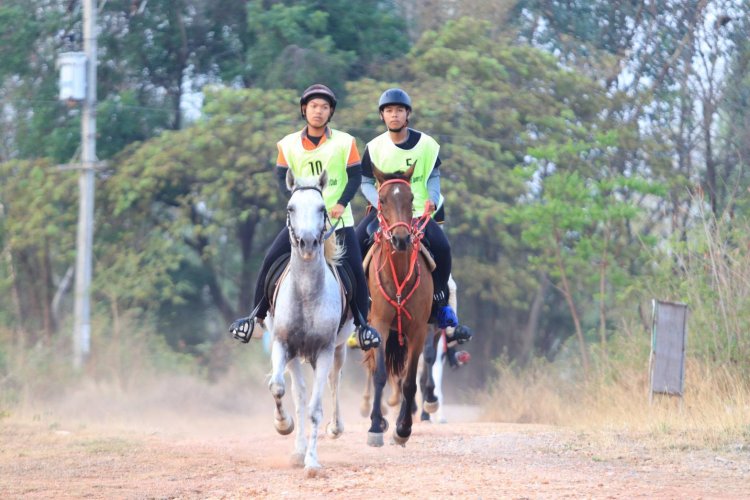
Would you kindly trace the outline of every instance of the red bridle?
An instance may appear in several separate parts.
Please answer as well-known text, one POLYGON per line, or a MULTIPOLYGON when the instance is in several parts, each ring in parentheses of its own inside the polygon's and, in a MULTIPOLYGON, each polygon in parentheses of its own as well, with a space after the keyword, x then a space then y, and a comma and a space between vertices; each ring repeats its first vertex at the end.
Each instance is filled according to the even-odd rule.
MULTIPOLYGON (((410 223, 399 221, 391 225, 384 217, 379 202, 377 215, 380 225, 380 231, 375 234, 375 245, 385 241, 391 246, 391 251, 387 253, 387 261, 389 265, 396 290, 396 298, 391 298, 385 290, 380 277, 380 273, 385 266, 385 262, 381 262, 383 250, 378 254, 376 266, 377 285, 381 293, 388 303, 397 310, 397 329, 399 337, 399 345, 403 346, 404 342, 402 326, 402 314, 406 315, 408 319, 412 319, 411 315, 405 306, 419 286, 420 282, 420 275, 419 268, 416 264, 419 253, 419 247, 424 234, 424 230, 431 216, 430 204, 426 201, 424 213, 418 218, 412 219, 410 223), (392 239, 392 230, 401 226, 406 227, 411 237, 411 252, 409 256, 409 267, 405 278, 400 283, 392 255, 397 251, 393 248, 392 239), (409 281, 416 273, 416 280, 404 298, 404 290, 409 281)), ((379 190, 390 184, 403 183, 410 189, 410 184, 407 180, 399 179, 392 179, 381 184, 379 190)))

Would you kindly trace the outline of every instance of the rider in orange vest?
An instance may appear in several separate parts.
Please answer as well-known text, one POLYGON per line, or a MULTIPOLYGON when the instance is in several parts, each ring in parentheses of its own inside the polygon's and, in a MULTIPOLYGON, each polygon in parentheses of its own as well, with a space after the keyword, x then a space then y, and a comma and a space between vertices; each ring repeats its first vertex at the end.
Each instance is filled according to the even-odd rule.
MULTIPOLYGON (((337 227, 335 234, 345 251, 344 259, 348 264, 354 275, 355 296, 350 305, 360 346, 364 350, 380 346, 380 334, 366 322, 369 308, 369 292, 362 266, 361 251, 355 235, 352 212, 349 205, 361 183, 361 163, 355 140, 352 136, 327 126, 335 111, 337 101, 333 92, 326 85, 314 84, 304 91, 300 99, 300 111, 307 124, 302 130, 288 135, 278 142, 276 172, 280 188, 285 195, 289 195, 285 181, 287 172, 290 168, 295 176, 318 176, 323 170, 327 171, 329 180, 323 195, 330 218, 337 227)), ((246 342, 251 338, 255 323, 264 320, 270 306, 269 300, 265 295, 265 283, 270 266, 283 254, 292 252, 288 231, 285 227, 278 235, 266 254, 256 284, 254 308, 250 316, 236 320, 230 327, 230 333, 239 340, 246 342)))

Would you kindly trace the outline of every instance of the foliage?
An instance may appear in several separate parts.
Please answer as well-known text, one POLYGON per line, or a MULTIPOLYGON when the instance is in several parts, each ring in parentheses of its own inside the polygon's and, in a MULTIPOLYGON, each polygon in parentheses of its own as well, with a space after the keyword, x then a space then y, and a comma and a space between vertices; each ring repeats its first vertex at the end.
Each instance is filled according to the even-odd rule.
MULTIPOLYGON (((692 303, 693 354, 706 364, 727 362, 740 372, 746 352, 743 277, 747 178, 749 6, 738 0, 615 2, 398 0, 360 2, 355 10, 346 2, 151 0, 101 3, 99 10, 98 156, 110 164, 97 178, 94 316, 101 319, 97 350, 124 336, 130 323, 145 327, 178 352, 176 367, 185 353, 203 361, 214 356, 226 321, 247 312, 256 270, 267 244, 282 226, 282 203, 273 174, 276 141, 299 127, 298 91, 317 80, 330 84, 342 97, 333 125, 356 135, 360 147, 383 130, 375 105, 382 90, 392 86, 405 87, 415 102, 410 124, 436 137, 441 144, 441 176, 463 321, 474 327, 472 384, 483 384, 491 374, 492 360, 504 353, 519 365, 538 356, 574 363, 572 334, 587 342, 593 375, 609 362, 623 367, 623 323, 649 321, 642 305, 653 297, 674 296, 692 303), (185 118, 185 105, 205 99, 199 117, 185 118)), ((0 205, 0 294, 0 325, 11 326, 26 345, 49 346, 57 340, 71 303, 70 285, 76 228, 76 174, 53 167, 77 159, 81 109, 57 102, 54 61, 59 51, 81 50, 81 3, 56 0, 9 0, 0 4, 0 21, 15 28, 0 33, 0 205)), ((364 203, 358 196, 352 205, 360 217, 364 203)))
POLYGON ((222 323, 244 312, 249 302, 253 274, 263 250, 282 225, 277 184, 273 172, 275 145, 269 138, 280 138, 291 130, 297 114, 296 95, 287 91, 238 90, 219 89, 207 93, 204 118, 187 130, 162 134, 159 138, 129 149, 117 158, 117 167, 105 183, 97 253, 101 272, 97 273, 96 288, 124 310, 137 307, 154 311, 160 308, 175 346, 189 340, 191 345, 199 344, 218 332, 210 317, 201 318, 202 328, 195 329, 196 318, 187 312, 205 311, 213 306, 220 315, 222 323), (239 298, 236 304, 229 303, 231 295, 239 298))
POLYGON ((689 340, 687 346, 690 355, 706 365, 730 366, 746 377, 750 377, 750 372, 745 361, 750 354, 750 318, 747 314, 750 304, 750 254, 745 243, 750 232, 750 225, 746 219, 739 219, 731 222, 716 219, 710 214, 702 211, 701 218, 691 230, 686 242, 673 241, 667 248, 669 252, 666 256, 659 252, 654 253, 654 271, 645 288, 655 297, 664 297, 677 302, 687 303, 689 310, 688 330, 689 340))
POLYGON ((55 332, 59 321, 57 311, 53 310, 53 296, 58 285, 56 278, 65 274, 65 269, 72 264, 76 229, 76 209, 74 189, 77 177, 71 172, 58 170, 47 161, 13 161, 0 164, 0 202, 2 206, 0 217, 0 247, 2 251, 3 265, 12 279, 0 282, 4 295, 11 299, 0 302, 0 311, 13 320, 10 324, 30 331, 25 345, 33 345, 40 340, 47 339, 55 332))
POLYGON ((407 49, 407 41, 402 20, 396 16, 390 1, 368 0, 358 2, 356 9, 351 8, 351 4, 343 0, 320 2, 316 0, 270 2, 255 0, 248 3, 248 17, 250 40, 248 51, 248 77, 251 83, 267 88, 293 88, 300 91, 313 82, 324 82, 336 91, 343 91, 343 81, 356 78, 372 70, 372 66, 388 62, 392 58, 401 56, 407 49))

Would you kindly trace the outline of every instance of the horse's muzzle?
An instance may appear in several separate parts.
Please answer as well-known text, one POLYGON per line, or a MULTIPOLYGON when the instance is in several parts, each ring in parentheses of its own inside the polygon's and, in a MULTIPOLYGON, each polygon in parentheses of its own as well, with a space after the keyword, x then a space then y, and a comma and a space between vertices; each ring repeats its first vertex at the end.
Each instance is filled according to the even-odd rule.
POLYGON ((391 243, 393 247, 396 251, 405 251, 410 246, 411 242, 411 233, 407 233, 404 235, 400 235, 392 234, 391 239, 391 243))
POLYGON ((321 243, 320 238, 308 237, 303 237, 298 239, 298 246, 301 257, 305 260, 308 261, 313 259, 319 250, 321 243))

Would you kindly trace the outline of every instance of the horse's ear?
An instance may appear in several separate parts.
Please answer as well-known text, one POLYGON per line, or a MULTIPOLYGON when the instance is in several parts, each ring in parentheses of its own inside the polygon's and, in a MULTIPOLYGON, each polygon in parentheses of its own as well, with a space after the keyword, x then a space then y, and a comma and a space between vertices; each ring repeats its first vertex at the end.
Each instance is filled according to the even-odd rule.
POLYGON ((294 175, 291 168, 288 168, 286 176, 286 184, 289 191, 293 191, 295 180, 294 175))
POLYGON ((410 181, 413 174, 416 166, 416 163, 417 162, 413 163, 409 169, 405 172, 403 174, 406 179, 410 181))
POLYGON ((372 170, 375 177, 377 181, 378 185, 382 185, 385 180, 385 174, 381 171, 373 164, 372 166, 372 170))
POLYGON ((323 170, 323 171, 319 177, 318 182, 321 191, 323 191, 327 185, 328 181, 328 177, 327 170, 323 170))

